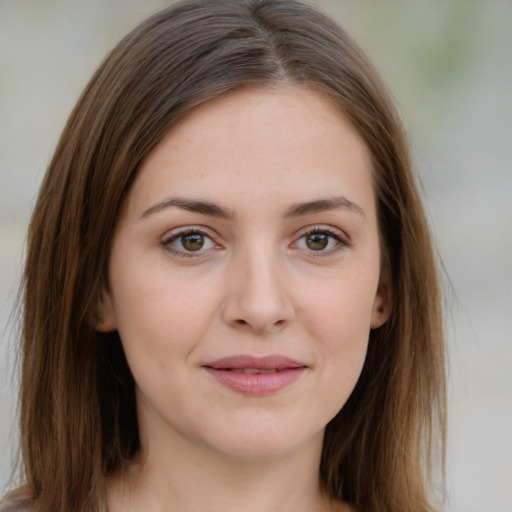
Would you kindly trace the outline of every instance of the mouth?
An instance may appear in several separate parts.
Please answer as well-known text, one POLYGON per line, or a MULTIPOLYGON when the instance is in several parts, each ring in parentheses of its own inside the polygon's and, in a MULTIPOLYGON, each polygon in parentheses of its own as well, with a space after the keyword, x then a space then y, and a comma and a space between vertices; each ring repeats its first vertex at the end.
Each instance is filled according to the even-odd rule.
POLYGON ((288 386, 297 380, 308 368, 305 363, 279 355, 274 355, 263 357, 255 357, 243 355, 237 355, 206 363, 203 367, 217 382, 239 393, 250 395, 266 395, 274 393, 288 386))
POLYGON ((219 369, 222 370, 227 371, 231 371, 235 373, 254 374, 266 374, 275 373, 283 370, 278 370, 277 368, 271 369, 246 368, 227 368, 223 369, 219 369))

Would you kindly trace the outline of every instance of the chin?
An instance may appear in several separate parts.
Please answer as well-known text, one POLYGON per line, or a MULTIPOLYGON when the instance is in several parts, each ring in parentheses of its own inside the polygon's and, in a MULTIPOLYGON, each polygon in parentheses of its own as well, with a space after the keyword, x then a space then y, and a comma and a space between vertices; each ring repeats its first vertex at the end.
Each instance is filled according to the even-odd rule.
POLYGON ((215 440, 211 439, 209 443, 211 447, 215 447, 216 451, 223 454, 227 457, 242 462, 268 462, 284 458, 292 454, 307 450, 312 446, 317 451, 322 442, 324 429, 315 434, 297 431, 296 427, 288 429, 278 425, 268 426, 264 429, 260 423, 259 425, 229 434, 225 431, 215 440))

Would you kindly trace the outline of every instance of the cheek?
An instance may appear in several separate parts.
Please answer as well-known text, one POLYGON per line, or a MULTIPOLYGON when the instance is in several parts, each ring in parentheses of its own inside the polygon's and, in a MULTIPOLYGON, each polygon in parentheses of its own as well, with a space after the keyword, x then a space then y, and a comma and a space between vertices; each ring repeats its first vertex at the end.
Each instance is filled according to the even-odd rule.
POLYGON ((175 362, 173 356, 186 356, 201 339, 216 309, 217 299, 211 291, 213 286, 192 286, 189 278, 171 273, 165 266, 144 267, 144 271, 132 265, 126 265, 112 271, 114 307, 118 329, 130 366, 143 367, 155 366, 167 368, 175 362))
POLYGON ((343 405, 352 391, 360 375, 366 357, 370 328, 371 317, 377 277, 353 274, 353 277, 333 281, 325 284, 320 291, 302 304, 305 321, 310 336, 316 344, 320 360, 318 362, 322 369, 322 383, 326 399, 330 404, 332 415, 336 414, 343 405))
POLYGON ((311 294, 312 287, 302 293, 301 308, 303 315, 309 319, 308 324, 317 332, 322 333, 321 339, 335 350, 341 343, 348 346, 353 343, 358 344, 362 339, 367 340, 370 329, 370 325, 377 286, 378 276, 369 275, 362 272, 352 272, 349 276, 324 282, 321 286, 317 288, 315 293, 311 294))

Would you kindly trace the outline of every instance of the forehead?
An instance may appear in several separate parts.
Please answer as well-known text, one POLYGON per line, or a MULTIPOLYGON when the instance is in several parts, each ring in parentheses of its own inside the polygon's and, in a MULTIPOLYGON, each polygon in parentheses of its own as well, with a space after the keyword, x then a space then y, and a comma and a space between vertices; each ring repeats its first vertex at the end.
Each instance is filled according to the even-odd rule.
POLYGON ((241 89, 210 101, 196 108, 172 129, 143 162, 131 194, 137 203, 146 203, 165 194, 212 196, 218 203, 242 198, 246 200, 275 195, 276 200, 287 202, 313 200, 338 193, 345 195, 351 194, 356 202, 367 202, 371 188, 371 160, 365 144, 337 106, 326 96, 310 88, 294 86, 284 86, 273 88, 241 89))
MULTIPOLYGON (((294 147, 298 152, 302 148, 306 149, 313 144, 320 149, 334 145, 357 152, 357 157, 368 157, 366 146, 355 130, 343 114, 340 107, 333 102, 327 95, 313 88, 295 85, 279 85, 272 87, 240 88, 202 104, 194 109, 167 134, 157 147, 156 151, 163 145, 173 146, 183 154, 191 147, 202 144, 212 150, 216 145, 220 152, 232 141, 249 148, 263 150, 263 156, 272 149, 272 141, 279 143, 287 142, 286 147, 294 147), (276 134, 280 134, 277 140, 273 138, 276 134)), ((154 158, 154 150, 147 159, 154 158)), ((282 156, 291 156, 280 152, 282 156)))

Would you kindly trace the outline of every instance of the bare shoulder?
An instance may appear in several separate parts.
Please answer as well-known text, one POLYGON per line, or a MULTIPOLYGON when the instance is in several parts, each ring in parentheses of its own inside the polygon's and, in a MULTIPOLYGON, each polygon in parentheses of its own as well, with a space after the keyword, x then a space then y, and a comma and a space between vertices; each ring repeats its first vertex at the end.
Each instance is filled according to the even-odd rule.
POLYGON ((32 509, 32 503, 29 497, 19 494, 11 493, 0 500, 0 512, 30 512, 32 509))
POLYGON ((343 502, 339 504, 339 508, 335 508, 334 511, 337 512, 358 512, 357 509, 347 503, 343 502))
POLYGON ((331 500, 329 506, 329 512, 358 512, 356 509, 347 503, 336 500, 331 500))

